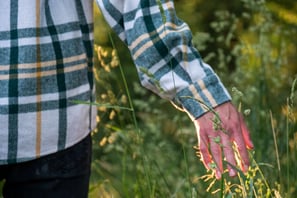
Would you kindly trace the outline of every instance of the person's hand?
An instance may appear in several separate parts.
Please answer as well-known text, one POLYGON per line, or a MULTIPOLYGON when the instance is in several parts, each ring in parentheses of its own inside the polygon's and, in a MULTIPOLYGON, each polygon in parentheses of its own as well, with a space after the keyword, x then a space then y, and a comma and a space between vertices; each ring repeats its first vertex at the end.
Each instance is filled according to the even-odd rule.
POLYGON ((247 127, 245 124, 242 116, 233 105, 231 102, 228 102, 218 106, 212 111, 207 112, 207 113, 195 120, 195 125, 197 129, 199 150, 202 162, 207 169, 211 169, 215 170, 216 179, 220 179, 223 172, 223 157, 227 162, 227 167, 229 172, 229 176, 233 177, 236 176, 237 172, 235 167, 237 167, 236 157, 235 153, 237 152, 239 157, 238 161, 242 171, 244 172, 248 171, 249 165, 249 157, 247 149, 253 149, 253 144, 250 138, 249 132, 247 127))

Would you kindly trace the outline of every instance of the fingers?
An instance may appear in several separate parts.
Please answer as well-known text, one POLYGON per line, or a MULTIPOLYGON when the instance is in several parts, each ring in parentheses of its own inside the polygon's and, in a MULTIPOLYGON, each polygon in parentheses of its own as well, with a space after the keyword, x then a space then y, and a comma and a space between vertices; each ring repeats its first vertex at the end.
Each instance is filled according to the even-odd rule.
POLYGON ((253 149, 254 147, 254 146, 250 137, 250 133, 243 119, 243 116, 240 116, 241 129, 243 136, 245 144, 248 149, 253 149))
MULTIPOLYGON (((253 148, 253 146, 252 142, 250 138, 249 131, 243 119, 243 117, 236 109, 233 105, 231 105, 229 110, 231 120, 226 120, 225 124, 230 127, 226 127, 233 137, 233 142, 235 145, 237 149, 239 156, 239 161, 241 168, 242 172, 247 172, 249 167, 249 156, 247 150, 247 148, 253 148), (228 124, 228 122, 234 123, 232 124, 228 124)), ((230 161, 227 160, 227 162, 232 163, 230 164, 235 165, 236 163, 234 164, 230 161)), ((236 151, 233 151, 233 155, 234 155, 236 151)))
POLYGON ((207 170, 211 169, 210 164, 212 163, 212 159, 208 149, 209 142, 208 138, 200 133, 199 138, 198 136, 199 144, 199 149, 201 156, 201 160, 206 168, 207 170))
POLYGON ((217 179, 220 179, 224 169, 223 166, 223 157, 225 157, 229 174, 230 177, 236 176, 237 172, 236 169, 238 163, 240 165, 243 172, 247 172, 249 167, 249 157, 248 153, 247 148, 251 149, 254 147, 250 137, 249 130, 245 124, 242 116, 231 103, 226 103, 222 105, 215 108, 216 111, 220 117, 220 122, 222 131, 214 129, 213 124, 213 116, 215 116, 213 113, 209 112, 200 118, 197 119, 198 132, 198 136, 201 159, 204 165, 207 169, 211 169, 215 171, 217 179), (235 159, 238 153, 238 161, 235 159), (235 145, 236 148, 232 147, 235 145))
POLYGON ((206 168, 215 171, 215 175, 217 179, 220 179, 224 171, 223 164, 223 152, 226 159, 232 166, 228 165, 229 174, 231 177, 236 176, 236 171, 232 167, 236 167, 236 161, 234 156, 234 152, 232 146, 231 137, 227 134, 221 131, 217 131, 213 130, 213 127, 208 127, 204 127, 207 122, 209 122, 207 125, 213 126, 209 118, 208 120, 203 120, 200 124, 198 128, 198 135, 199 149, 201 160, 206 168))
POLYGON ((224 154, 225 157, 227 162, 228 162, 227 167, 229 172, 229 176, 232 177, 236 176, 237 172, 233 167, 237 167, 235 166, 237 165, 234 153, 232 146, 232 142, 230 140, 228 135, 224 134, 222 134, 222 147, 224 154))
POLYGON ((208 169, 212 169, 215 170, 215 174, 217 179, 220 179, 223 172, 224 172, 223 167, 223 157, 222 150, 224 153, 224 155, 228 163, 227 168, 228 166, 229 176, 232 177, 236 176, 236 170, 232 167, 236 167, 236 162, 233 149, 232 147, 232 143, 230 141, 230 137, 226 134, 222 132, 214 131, 212 132, 213 136, 209 136, 208 141, 203 141, 200 145, 200 149, 202 160, 204 164, 208 169), (210 164, 212 164, 214 163, 216 164, 210 167, 210 164), (209 143, 209 151, 208 148, 207 143, 208 145, 209 143))
MULTIPOLYGON (((209 136, 206 137, 202 135, 199 139, 199 144, 201 159, 204 165, 207 169, 211 169, 215 171, 215 175, 217 179, 220 179, 223 172, 224 172, 223 163, 223 155, 227 162, 227 166, 229 173, 229 177, 233 177, 237 175, 237 171, 233 168, 238 166, 235 157, 234 151, 232 145, 231 139, 229 135, 223 132, 219 131, 211 131, 209 136)), ((247 152, 245 153, 242 147, 238 148, 242 160, 244 160, 244 163, 242 163, 242 169, 245 173, 248 169, 249 162, 247 152)), ((236 141, 240 143, 240 140, 236 141)))
POLYGON ((207 129, 209 130, 204 129, 204 130, 199 129, 198 134, 199 145, 199 149, 201 160, 208 171, 209 170, 215 170, 215 174, 217 179, 220 179, 223 171, 223 167, 222 160, 221 155, 222 157, 221 149, 218 143, 215 143, 213 139, 215 137, 209 137, 207 133, 211 130, 207 129))
POLYGON ((239 155, 240 159, 239 159, 241 164, 241 168, 243 172, 247 172, 249 167, 249 154, 248 156, 246 141, 245 141, 242 128, 246 127, 241 125, 244 123, 240 123, 240 127, 239 128, 235 128, 231 129, 233 130, 234 139, 234 143, 237 148, 239 155))
POLYGON ((210 149, 213 160, 215 162, 216 166, 214 167, 216 175, 216 178, 219 179, 221 178, 221 174, 223 173, 223 167, 222 156, 222 152, 220 142, 220 136, 216 136, 218 137, 210 137, 210 149))

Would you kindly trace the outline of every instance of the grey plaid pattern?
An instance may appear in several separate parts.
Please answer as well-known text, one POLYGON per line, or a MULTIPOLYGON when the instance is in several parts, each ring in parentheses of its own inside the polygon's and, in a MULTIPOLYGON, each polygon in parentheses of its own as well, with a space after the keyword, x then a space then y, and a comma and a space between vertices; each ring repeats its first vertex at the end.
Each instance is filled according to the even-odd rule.
MULTIPOLYGON (((65 149, 83 139, 96 125, 96 106, 75 104, 73 100, 94 101, 93 62, 93 0, 6 0, 0 2, 0 136, 0 164, 7 164, 20 162, 33 159, 65 149)), ((172 0, 96 0, 106 20, 118 35, 128 46, 137 68, 142 85, 187 111, 193 118, 197 118, 207 111, 206 106, 214 107, 230 100, 229 94, 209 65, 205 64, 191 43, 191 33, 188 26, 176 16, 172 0)))
POLYGON ((56 0, 9 0, 0 2, 0 15, 1 21, 7 21, 0 24, 0 131, 0 164, 14 163, 28 160, 64 149, 78 142, 90 132, 95 126, 96 108, 89 105, 76 105, 73 100, 90 101, 94 99, 92 70, 93 64, 93 16, 92 7, 93 1, 77 0, 66 1, 56 0))
POLYGON ((205 113, 209 109, 205 107, 215 107, 227 101, 230 101, 230 95, 210 66, 203 62, 197 51, 192 45, 191 41, 192 37, 191 32, 186 23, 179 19, 176 15, 173 0, 97 0, 107 21, 114 30, 119 36, 128 46, 139 73, 139 75, 142 85, 156 93, 162 97, 169 100, 189 113, 194 119, 205 113))

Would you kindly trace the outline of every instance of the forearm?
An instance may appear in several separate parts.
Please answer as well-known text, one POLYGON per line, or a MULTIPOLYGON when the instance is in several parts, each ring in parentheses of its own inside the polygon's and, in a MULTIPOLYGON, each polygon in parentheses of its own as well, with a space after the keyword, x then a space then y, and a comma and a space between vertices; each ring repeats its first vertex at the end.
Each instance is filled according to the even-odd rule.
POLYGON ((156 1, 144 1, 126 0, 113 1, 97 0, 107 21, 119 36, 128 46, 138 71, 142 85, 156 93, 162 97, 172 101, 177 105, 185 109, 194 118, 199 117, 211 108, 230 100, 230 96, 223 85, 210 66, 204 63, 196 50, 192 45, 192 36, 189 27, 181 20, 176 15, 172 0, 160 4, 156 1))

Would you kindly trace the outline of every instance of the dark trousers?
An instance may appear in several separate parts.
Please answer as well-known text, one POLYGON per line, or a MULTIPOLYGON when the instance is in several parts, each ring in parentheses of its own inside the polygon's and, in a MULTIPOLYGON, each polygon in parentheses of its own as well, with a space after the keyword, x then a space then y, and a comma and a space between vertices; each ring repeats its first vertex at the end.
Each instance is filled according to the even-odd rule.
POLYGON ((87 198, 88 192, 90 174, 91 154, 91 138, 89 134, 86 138, 77 144, 65 150, 34 160, 22 163, 0 166, 0 181, 6 179, 3 188, 3 194, 4 198, 87 198))

